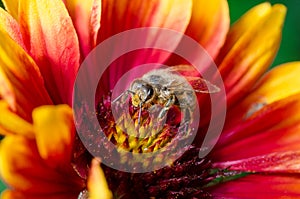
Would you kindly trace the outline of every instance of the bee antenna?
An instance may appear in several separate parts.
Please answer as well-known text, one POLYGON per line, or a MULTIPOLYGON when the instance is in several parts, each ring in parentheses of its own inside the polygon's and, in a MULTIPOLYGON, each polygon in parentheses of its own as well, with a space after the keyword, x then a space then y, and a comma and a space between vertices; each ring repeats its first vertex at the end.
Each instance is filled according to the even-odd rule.
POLYGON ((122 96, 129 93, 134 94, 136 93, 130 90, 125 90, 127 91, 122 92, 119 96, 112 101, 112 103, 114 103, 119 100, 122 96))
POLYGON ((126 92, 133 94, 137 94, 135 92, 130 90, 126 90, 126 92))

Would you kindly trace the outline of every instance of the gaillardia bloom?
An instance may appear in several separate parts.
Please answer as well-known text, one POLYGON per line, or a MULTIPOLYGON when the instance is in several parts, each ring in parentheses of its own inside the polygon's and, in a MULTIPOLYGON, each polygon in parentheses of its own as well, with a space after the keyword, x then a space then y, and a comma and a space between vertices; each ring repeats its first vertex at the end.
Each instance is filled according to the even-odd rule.
MULTIPOLYGON (((286 8, 282 5, 261 4, 253 8, 231 27, 229 27, 229 14, 227 2, 223 0, 159 0, 155 1, 129 0, 88 0, 84 1, 68 0, 22 0, 14 1, 4 0, 5 10, 0 9, 0 133, 5 136, 0 145, 0 173, 9 188, 1 194, 2 199, 71 198, 89 198, 93 199, 118 198, 193 198, 218 197, 239 198, 263 198, 300 197, 300 191, 300 91, 298 73, 300 69, 300 62, 283 64, 265 73, 272 62, 279 47, 286 8), (152 172, 142 173, 129 173, 115 170, 105 165, 99 166, 101 160, 93 159, 77 136, 72 108, 72 96, 74 83, 80 65, 94 48, 103 41, 118 33, 139 27, 155 27, 174 30, 192 38, 204 47, 210 56, 214 59, 223 79, 226 93, 227 113, 224 128, 215 147, 207 156, 200 158, 198 154, 210 119, 208 94, 197 95, 200 109, 208 114, 201 119, 195 140, 191 145, 185 147, 185 153, 178 159, 167 166, 152 172)), ((109 94, 111 79, 120 77, 119 71, 125 72, 123 67, 128 69, 128 63, 119 64, 112 70, 107 72, 109 81, 104 78, 107 88, 99 86, 98 90, 106 95, 96 101, 96 113, 99 123, 108 139, 118 147, 136 153, 147 153, 177 142, 172 140, 177 132, 179 111, 175 103, 168 111, 166 123, 156 136, 145 139, 132 139, 119 129, 111 115, 110 108, 112 101, 109 94)), ((140 129, 153 125, 145 111, 131 105, 128 112, 140 129)), ((188 64, 176 56, 168 56, 162 64, 171 66, 188 64)), ((145 35, 145 40, 155 42, 159 35, 145 35)), ((132 55, 130 60, 134 60, 139 58, 132 55)), ((185 128, 185 134, 189 133, 190 128, 185 128)), ((198 57, 192 50, 189 54, 198 57)), ((189 70, 183 72, 192 76, 189 70)), ((96 114, 83 111, 82 114, 96 114)), ((145 161, 145 166, 153 163, 145 161)), ((102 139, 94 138, 96 143, 102 139)))

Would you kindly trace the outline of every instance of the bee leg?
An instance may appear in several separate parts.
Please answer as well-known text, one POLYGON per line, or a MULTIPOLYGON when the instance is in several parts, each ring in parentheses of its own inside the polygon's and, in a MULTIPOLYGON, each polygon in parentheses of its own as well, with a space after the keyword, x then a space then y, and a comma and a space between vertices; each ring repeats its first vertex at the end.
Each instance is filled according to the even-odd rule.
POLYGON ((188 133, 189 124, 188 126, 189 122, 185 121, 180 125, 180 126, 178 130, 179 133, 184 133, 182 134, 188 133))
POLYGON ((191 121, 191 113, 190 109, 182 107, 181 107, 183 115, 183 117, 184 117, 182 122, 181 123, 179 128, 178 131, 182 133, 188 133, 188 131, 189 125, 191 121))
POLYGON ((141 119, 142 107, 142 103, 139 104, 139 108, 138 121, 138 126, 140 126, 141 119))
POLYGON ((160 112, 158 116, 158 120, 160 121, 165 117, 167 112, 169 109, 170 108, 164 107, 160 112))
POLYGON ((162 110, 160 112, 158 116, 158 120, 162 120, 166 115, 168 111, 175 102, 175 97, 176 96, 172 95, 171 96, 164 106, 162 110))
POLYGON ((183 108, 183 110, 182 110, 184 118, 183 117, 184 122, 190 123, 191 119, 192 119, 191 116, 191 111, 187 108, 183 108))

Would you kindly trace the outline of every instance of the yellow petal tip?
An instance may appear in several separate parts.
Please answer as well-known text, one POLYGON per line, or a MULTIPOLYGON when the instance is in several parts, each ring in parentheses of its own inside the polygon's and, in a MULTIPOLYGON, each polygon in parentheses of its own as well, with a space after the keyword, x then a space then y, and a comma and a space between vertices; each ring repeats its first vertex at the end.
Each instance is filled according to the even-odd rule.
POLYGON ((281 26, 284 22, 287 10, 287 8, 282 4, 275 4, 274 6, 273 4, 272 11, 269 18, 270 18, 270 21, 268 21, 272 24, 281 24, 281 26))
POLYGON ((285 5, 281 4, 276 4, 274 5, 273 6, 273 10, 284 15, 285 15, 287 11, 287 7, 285 5))
POLYGON ((253 11, 257 13, 261 13, 258 15, 262 15, 262 16, 273 7, 271 5, 269 2, 265 2, 260 4, 259 4, 251 9, 253 10, 253 11))
POLYGON ((265 9, 271 8, 271 3, 269 2, 266 2, 262 3, 256 6, 262 9, 264 8, 265 9))
POLYGON ((100 198, 105 199, 112 199, 113 197, 112 193, 109 189, 104 173, 100 167, 100 159, 98 158, 96 158, 92 160, 91 168, 87 185, 88 186, 89 194, 89 198, 92 199, 96 199, 100 198))

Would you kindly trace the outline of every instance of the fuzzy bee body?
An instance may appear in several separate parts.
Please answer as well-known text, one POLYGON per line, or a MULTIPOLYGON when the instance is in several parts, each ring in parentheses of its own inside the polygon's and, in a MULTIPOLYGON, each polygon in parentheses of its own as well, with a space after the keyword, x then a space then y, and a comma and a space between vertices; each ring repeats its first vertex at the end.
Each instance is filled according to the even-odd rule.
POLYGON ((141 102, 144 107, 149 105, 158 104, 163 107, 158 117, 160 120, 164 117, 169 109, 173 105, 178 105, 182 110, 190 112, 195 107, 196 99, 193 89, 189 83, 181 76, 177 74, 173 73, 166 69, 157 69, 151 71, 147 73, 141 78, 134 81, 131 85, 130 90, 136 93, 132 95, 132 102, 134 106, 138 107, 141 102), (139 96, 144 96, 144 94, 147 93, 145 98, 139 96))
MULTIPOLYGON (((186 122, 190 120, 193 111, 196 105, 197 100, 195 92, 206 93, 212 93, 220 91, 218 87, 203 79, 199 77, 185 77, 176 72, 191 66, 175 66, 170 68, 156 69, 152 70, 145 74, 140 78, 134 80, 131 84, 129 89, 116 99, 114 101, 118 100, 120 96, 124 96, 127 100, 129 92, 131 95, 131 101, 134 107, 140 107, 140 113, 143 108, 151 108, 152 105, 159 105, 163 107, 158 116, 159 120, 163 119, 166 115, 169 109, 174 105, 179 106, 184 115, 184 121, 186 122)), ((140 115, 139 120, 140 122, 140 115)))

